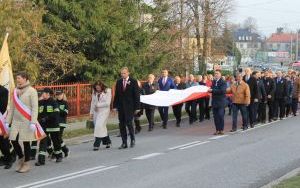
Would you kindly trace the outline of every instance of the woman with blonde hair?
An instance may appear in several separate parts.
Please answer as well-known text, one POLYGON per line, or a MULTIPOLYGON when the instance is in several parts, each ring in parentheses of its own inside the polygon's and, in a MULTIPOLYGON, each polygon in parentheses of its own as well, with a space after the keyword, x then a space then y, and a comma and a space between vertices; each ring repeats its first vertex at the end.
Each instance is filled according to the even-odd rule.
POLYGON ((106 148, 110 148, 111 142, 111 141, 108 134, 107 127, 106 127, 110 112, 110 108, 112 96, 111 89, 107 88, 107 86, 101 81, 97 81, 93 86, 93 91, 91 104, 90 113, 91 119, 93 120, 94 124, 94 135, 95 139, 94 146, 94 151, 95 151, 99 150, 101 142, 102 140, 103 145, 106 145, 106 148))

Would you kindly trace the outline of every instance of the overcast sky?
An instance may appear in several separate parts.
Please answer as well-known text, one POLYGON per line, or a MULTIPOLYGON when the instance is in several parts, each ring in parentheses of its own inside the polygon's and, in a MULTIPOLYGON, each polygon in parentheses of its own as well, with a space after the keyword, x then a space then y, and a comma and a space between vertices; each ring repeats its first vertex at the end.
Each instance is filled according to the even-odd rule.
POLYGON ((277 27, 284 26, 290 28, 291 30, 295 30, 300 27, 300 0, 234 0, 235 7, 233 12, 229 17, 229 21, 236 23, 242 23, 246 18, 250 16, 256 19, 258 26, 258 30, 263 34, 267 36, 274 32, 277 27))

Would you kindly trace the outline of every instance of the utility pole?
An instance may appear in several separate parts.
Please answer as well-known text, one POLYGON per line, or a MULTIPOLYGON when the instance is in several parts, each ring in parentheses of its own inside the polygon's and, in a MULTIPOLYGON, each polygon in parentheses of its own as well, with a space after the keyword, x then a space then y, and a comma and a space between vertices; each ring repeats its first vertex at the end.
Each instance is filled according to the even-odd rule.
POLYGON ((206 62, 208 54, 208 42, 209 28, 211 17, 210 4, 209 0, 205 0, 204 3, 204 21, 203 30, 204 28, 203 37, 203 49, 201 65, 201 74, 205 74, 206 72, 206 62))
POLYGON ((291 32, 291 42, 290 47, 291 45, 290 50, 290 59, 291 57, 290 61, 293 62, 293 52, 292 54, 293 46, 293 36, 291 32))
POLYGON ((298 51, 299 37, 299 30, 297 30, 296 35, 297 33, 296 40, 296 55, 295 60, 298 61, 298 53, 299 55, 298 51))

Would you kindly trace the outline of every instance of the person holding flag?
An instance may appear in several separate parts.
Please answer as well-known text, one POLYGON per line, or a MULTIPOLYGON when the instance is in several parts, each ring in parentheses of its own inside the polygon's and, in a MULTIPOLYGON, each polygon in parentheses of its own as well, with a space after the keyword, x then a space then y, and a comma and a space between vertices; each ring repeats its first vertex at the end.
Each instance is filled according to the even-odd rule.
POLYGON ((17 87, 14 91, 14 93, 6 121, 6 127, 10 126, 10 138, 16 153, 19 158, 16 171, 20 173, 24 173, 30 171, 30 163, 29 165, 31 150, 30 142, 38 140, 45 136, 43 131, 40 127, 37 120, 38 116, 38 95, 36 90, 32 87, 31 87, 28 74, 25 72, 19 72, 16 77, 17 81, 17 87), (24 147, 24 151, 23 153, 22 148, 19 142, 22 142, 24 147))

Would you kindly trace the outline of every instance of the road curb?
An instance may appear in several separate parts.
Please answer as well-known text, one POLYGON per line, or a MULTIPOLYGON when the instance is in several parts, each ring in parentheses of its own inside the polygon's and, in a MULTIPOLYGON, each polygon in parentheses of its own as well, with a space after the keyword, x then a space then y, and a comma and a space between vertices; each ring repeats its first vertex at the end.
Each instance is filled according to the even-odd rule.
POLYGON ((271 188, 276 185, 277 185, 283 181, 293 177, 299 174, 300 172, 300 168, 297 168, 292 171, 277 179, 261 187, 262 188, 271 188))

